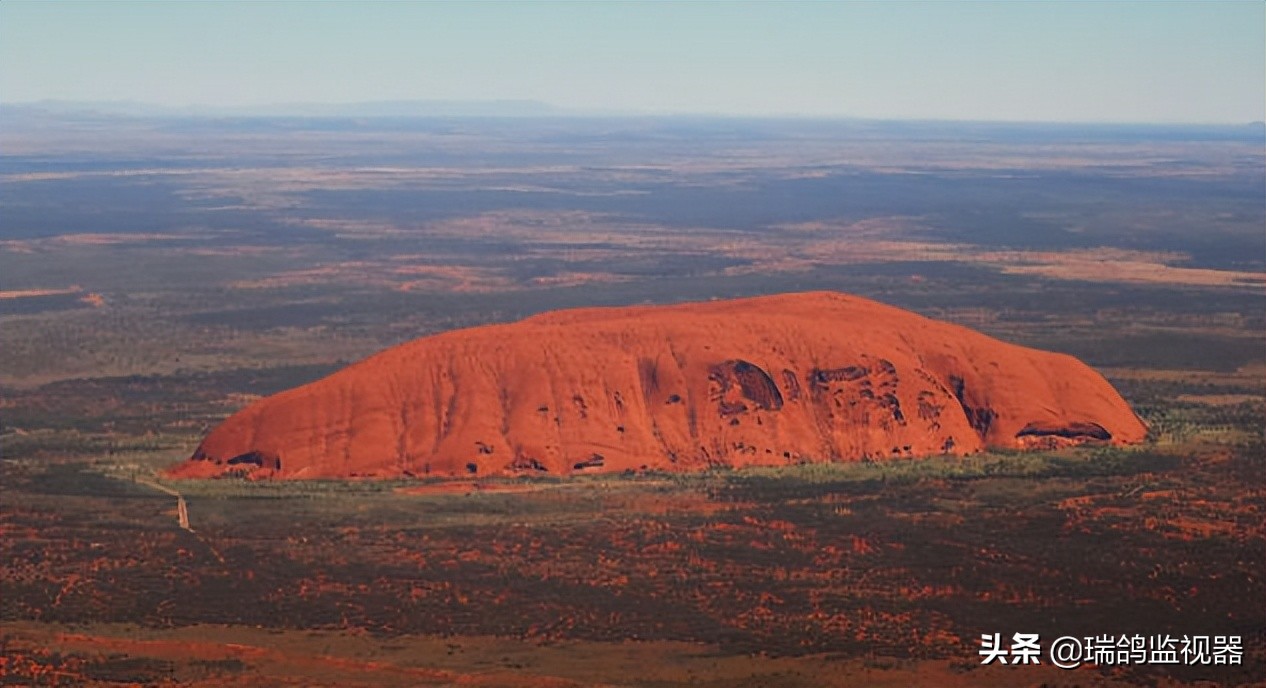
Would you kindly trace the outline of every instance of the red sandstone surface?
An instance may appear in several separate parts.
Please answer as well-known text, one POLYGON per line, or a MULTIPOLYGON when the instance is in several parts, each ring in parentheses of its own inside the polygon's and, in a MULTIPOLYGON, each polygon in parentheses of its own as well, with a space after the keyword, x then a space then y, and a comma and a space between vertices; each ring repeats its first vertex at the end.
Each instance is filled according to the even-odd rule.
POLYGON ((571 310, 540 315, 515 323, 453 331, 393 347, 316 382, 258 401, 227 419, 207 436, 191 459, 171 469, 176 477, 203 477, 242 472, 255 477, 304 478, 560 474, 638 469, 691 470, 716 465, 740 466, 967 454, 987 448, 1035 448, 1085 442, 1128 443, 1144 439, 1146 428, 1102 375, 1070 356, 1007 344, 974 331, 857 297, 827 291, 679 305, 571 310))

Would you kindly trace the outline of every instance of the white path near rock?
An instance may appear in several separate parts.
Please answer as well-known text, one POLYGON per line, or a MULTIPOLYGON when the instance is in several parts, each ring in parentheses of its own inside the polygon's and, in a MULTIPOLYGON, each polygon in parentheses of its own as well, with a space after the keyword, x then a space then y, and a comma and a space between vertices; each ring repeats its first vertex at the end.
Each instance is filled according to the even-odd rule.
POLYGON ((190 532, 194 532, 190 525, 187 504, 183 495, 174 489, 146 479, 138 479, 137 482, 153 488, 160 491, 177 498, 177 515, 178 523, 181 528, 190 532))
POLYGON ((176 497, 177 501, 177 518, 179 527, 192 534, 207 547, 211 554, 222 564, 226 564, 224 557, 206 538, 196 533, 190 524, 187 503, 184 497, 179 491, 148 479, 138 478, 135 482, 145 485, 169 495, 176 497))

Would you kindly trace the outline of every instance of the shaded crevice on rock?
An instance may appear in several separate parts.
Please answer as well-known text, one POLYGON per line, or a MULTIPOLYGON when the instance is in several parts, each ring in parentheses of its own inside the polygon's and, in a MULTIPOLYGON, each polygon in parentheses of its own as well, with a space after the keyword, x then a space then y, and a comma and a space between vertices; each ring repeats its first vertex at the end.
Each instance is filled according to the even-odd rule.
POLYGON ((996 412, 988 407, 979 407, 977 408, 965 407, 968 422, 976 431, 981 438, 987 438, 990 429, 996 417, 996 412))
POLYGON ((261 468, 277 470, 281 470, 281 461, 279 456, 267 452, 257 451, 252 451, 234 456, 226 461, 226 465, 235 466, 252 465, 261 468))
POLYGON ((639 359, 638 364, 639 382, 644 398, 648 403, 652 396, 659 389, 658 368, 656 361, 650 358, 643 357, 639 359))
POLYGON ((249 464, 259 466, 263 465, 262 455, 258 452, 249 452, 244 454, 238 455, 231 458, 227 461, 227 465, 234 465, 249 464))
POLYGON ((811 385, 819 387, 825 387, 831 382, 844 382, 856 380, 867 376, 869 372, 865 366, 847 366, 838 368, 826 369, 813 369, 807 377, 811 385))
POLYGON ((895 420, 900 423, 905 423, 905 417, 902 411, 899 399, 895 393, 889 392, 883 395, 880 400, 883 406, 889 410, 895 420))
POLYGON ((530 471, 543 473, 547 473, 548 469, 537 459, 529 456, 519 455, 507 466, 510 470, 516 472, 523 472, 530 471))
POLYGON ((799 381, 794 371, 787 369, 783 369, 782 374, 784 386, 787 391, 787 400, 791 401, 795 401, 799 399, 801 395, 801 389, 799 381))
POLYGON ((745 412, 749 409, 743 402, 731 402, 722 400, 719 404, 719 412, 722 417, 725 417, 745 412))
POLYGON ((1026 437, 1058 437, 1068 439, 1086 439, 1102 441, 1112 440, 1112 434, 1101 425, 1091 422, 1074 422, 1062 425, 1038 422, 1027 423, 1016 435, 1017 438, 1026 437))
POLYGON ((982 439, 986 438, 991 427, 997 416, 996 412, 987 406, 973 406, 967 402, 965 382, 961 377, 951 375, 950 380, 952 392, 959 403, 969 424, 978 434, 982 439))
POLYGON ((919 393, 917 400, 918 408, 917 412, 920 419, 928 423, 929 427, 935 430, 941 427, 939 420, 944 407, 936 403, 937 399, 936 395, 929 391, 923 391, 919 393))
POLYGON ((597 468, 601 468, 605 466, 605 456, 599 453, 592 453, 590 458, 573 464, 573 470, 581 470, 597 468))

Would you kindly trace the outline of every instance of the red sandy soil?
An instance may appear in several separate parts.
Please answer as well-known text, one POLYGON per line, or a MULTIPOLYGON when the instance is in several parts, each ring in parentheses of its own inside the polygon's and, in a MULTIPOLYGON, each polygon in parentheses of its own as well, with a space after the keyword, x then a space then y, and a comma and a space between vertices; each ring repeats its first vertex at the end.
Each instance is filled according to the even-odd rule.
MULTIPOLYGON (((58 625, 22 622, 1 628, 6 644, 0 656, 0 682, 6 685, 111 686, 143 684, 92 677, 101 662, 137 660, 159 663, 150 673, 162 678, 142 685, 183 686, 276 686, 394 688, 421 686, 460 686, 514 688, 568 688, 642 685, 683 686, 870 686, 892 688, 915 685, 951 688, 1039 685, 1055 687, 1132 685, 1089 668, 1067 672, 1046 664, 1034 666, 980 666, 974 654, 960 660, 847 660, 823 656, 787 657, 727 655, 708 645, 679 642, 570 642, 545 645, 511 639, 462 636, 447 637, 401 636, 385 639, 337 631, 278 631, 241 627, 207 626, 165 630, 132 628, 124 625, 97 625, 77 632, 58 625)), ((1183 685, 1162 677, 1153 683, 1159 688, 1183 685)))
POLYGON ((208 435, 190 460, 171 469, 176 477, 207 477, 242 471, 258 477, 323 478, 602 472, 646 469, 689 470, 716 465, 740 466, 967 454, 985 449, 1050 447, 1079 442, 1130 443, 1144 439, 1146 428, 1103 377, 1073 357, 1007 344, 971 330, 856 297, 828 291, 679 305, 569 310, 536 316, 517 323, 454 331, 396 346, 316 382, 262 400, 233 415, 208 435))
MULTIPOLYGON (((29 631, 17 631, 18 636, 34 636, 42 646, 56 648, 63 653, 79 653, 89 657, 139 657, 167 661, 184 662, 237 660, 252 668, 251 674, 205 677, 193 682, 173 680, 166 685, 352 686, 514 686, 524 688, 569 688, 585 685, 578 682, 546 676, 522 676, 506 670, 489 670, 465 672, 404 665, 288 648, 281 650, 269 646, 266 638, 252 638, 252 643, 226 642, 222 639, 202 640, 188 637, 152 639, 137 639, 91 634, 29 631)), ((33 647, 27 655, 6 658, 9 662, 0 665, 0 679, 28 677, 38 680, 40 685, 97 685, 80 671, 83 660, 56 667, 39 667, 40 659, 46 654, 33 647)), ((101 681, 110 685, 138 685, 101 681)))

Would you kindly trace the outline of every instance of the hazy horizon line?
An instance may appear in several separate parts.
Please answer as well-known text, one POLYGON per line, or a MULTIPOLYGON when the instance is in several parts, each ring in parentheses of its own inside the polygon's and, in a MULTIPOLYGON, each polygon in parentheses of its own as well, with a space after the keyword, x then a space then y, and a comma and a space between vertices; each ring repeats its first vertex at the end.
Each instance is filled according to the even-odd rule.
POLYGON ((1023 119, 971 119, 784 112, 767 114, 682 110, 639 110, 561 106, 541 100, 515 98, 493 99, 383 99, 344 101, 306 101, 224 105, 197 103, 174 104, 125 99, 93 100, 48 98, 0 103, 0 111, 20 109, 59 109, 65 113, 94 114, 122 117, 177 117, 200 118, 232 117, 357 118, 494 118, 517 119, 546 118, 662 119, 683 118, 767 121, 870 122, 945 124, 1193 127, 1266 128, 1266 121, 1104 120, 1075 119, 1065 120, 1023 119))

